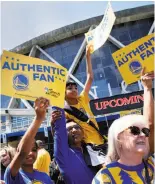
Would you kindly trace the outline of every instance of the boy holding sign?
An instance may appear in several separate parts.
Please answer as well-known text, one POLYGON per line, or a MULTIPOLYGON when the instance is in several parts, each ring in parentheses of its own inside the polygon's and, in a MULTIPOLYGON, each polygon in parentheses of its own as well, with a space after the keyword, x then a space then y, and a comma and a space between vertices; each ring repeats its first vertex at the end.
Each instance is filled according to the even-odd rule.
MULTIPOLYGON (((66 86, 66 90, 65 99, 68 105, 72 107, 74 107, 81 111, 88 116, 98 129, 98 126, 96 121, 94 118, 89 106, 89 102, 90 100, 88 94, 89 96, 89 91, 91 87, 93 80, 93 74, 91 60, 90 47, 87 46, 86 49, 86 62, 87 74, 87 78, 84 89, 83 90, 79 96, 78 93, 77 85, 74 81, 70 80, 67 81, 66 86)), ((78 120, 76 117, 66 112, 65 115, 66 115, 66 119, 72 119, 76 122, 83 128, 84 132, 84 139, 86 143, 99 144, 103 144, 103 140, 96 130, 86 123, 78 120)))
POLYGON ((84 141, 87 145, 87 149, 90 150, 90 156, 92 161, 94 159, 94 153, 91 157, 91 153, 92 153, 96 152, 95 157, 95 161, 97 158, 98 162, 93 163, 91 161, 91 165, 96 166, 104 163, 104 155, 106 151, 106 144, 103 144, 106 142, 106 138, 100 133, 98 125, 91 111, 89 104, 90 99, 89 98, 89 90, 90 90, 93 79, 93 74, 91 61, 90 46, 88 47, 87 45, 86 52, 86 62, 87 74, 87 78, 84 89, 83 90, 79 96, 78 93, 77 85, 74 81, 70 80, 67 81, 66 86, 65 101, 66 99, 65 109, 64 107, 66 119, 71 120, 72 120, 78 124, 82 129, 84 133, 84 141), (97 154, 98 156, 98 151, 100 151, 104 154, 96 158, 97 154))

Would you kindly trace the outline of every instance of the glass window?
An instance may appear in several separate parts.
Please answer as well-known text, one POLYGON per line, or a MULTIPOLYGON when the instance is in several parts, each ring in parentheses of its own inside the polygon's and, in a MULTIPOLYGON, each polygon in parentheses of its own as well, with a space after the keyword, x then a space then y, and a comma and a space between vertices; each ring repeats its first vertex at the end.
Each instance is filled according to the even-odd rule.
POLYGON ((60 58, 62 58, 62 54, 61 49, 58 49, 52 52, 52 57, 56 60, 60 58))
POLYGON ((127 29, 133 28, 137 28, 138 26, 138 22, 136 21, 130 21, 132 22, 128 22, 126 23, 127 29))
POLYGON ((111 54, 117 51, 118 49, 119 51, 119 48, 113 44, 110 45, 110 50, 111 54))
POLYGON ((131 40, 135 40, 136 38, 136 40, 142 37, 141 33, 139 29, 140 28, 130 28, 129 31, 129 35, 130 33, 131 40))
POLYGON ((4 123, 6 122, 6 116, 1 116, 1 122, 4 123))
POLYGON ((108 59, 103 59, 101 58, 102 65, 104 66, 108 66, 112 64, 113 64, 114 61, 113 60, 111 56, 108 58, 110 59, 106 58, 108 59))
POLYGON ((67 47, 65 47, 61 49, 62 53, 62 57, 67 57, 67 47))
POLYGON ((122 92, 121 87, 115 87, 117 88, 112 88, 112 95, 117 95, 121 94, 121 90, 122 92))
POLYGON ((115 65, 111 65, 109 66, 104 68, 105 77, 108 78, 116 78, 116 70, 114 66, 115 65))
POLYGON ((119 41, 121 42, 126 41, 130 41, 130 37, 128 31, 124 31, 126 32, 121 33, 119 37, 119 41))
POLYGON ((127 90, 132 91, 130 92, 139 91, 138 83, 136 81, 135 83, 128 85, 127 90))
POLYGON ((148 19, 140 19, 142 20, 138 20, 137 23, 140 25, 146 25, 144 26, 148 25, 148 19))
POLYGON ((77 54, 78 50, 79 50, 79 46, 78 46, 74 44, 67 46, 67 54, 68 56, 72 55, 77 54))
POLYGON ((124 41, 121 43, 125 45, 125 46, 129 45, 132 41, 124 41))
POLYGON ((76 39, 76 43, 79 47, 79 49, 81 45, 84 40, 84 36, 80 37, 77 37, 76 39))
POLYGON ((109 97, 110 95, 108 90, 104 90, 100 91, 97 91, 97 95, 99 99, 100 98, 109 97))
POLYGON ((68 64, 70 67, 73 61, 73 57, 71 56, 66 56, 68 57, 64 57, 63 60, 64 63, 68 63, 68 64))
POLYGON ((69 70, 69 66, 70 67, 68 63, 64 63, 63 61, 62 66, 64 67, 68 70, 69 70))
POLYGON ((1 100, 0 107, 3 108, 7 108, 9 104, 11 97, 5 96, 6 95, 1 95, 1 100))
POLYGON ((115 88, 119 87, 119 85, 117 79, 118 78, 106 78, 107 83, 109 83, 111 87, 111 88, 115 88))
POLYGON ((97 87, 97 91, 106 90, 108 91, 108 87, 106 79, 102 79, 104 80, 99 80, 95 81, 95 83, 97 87))

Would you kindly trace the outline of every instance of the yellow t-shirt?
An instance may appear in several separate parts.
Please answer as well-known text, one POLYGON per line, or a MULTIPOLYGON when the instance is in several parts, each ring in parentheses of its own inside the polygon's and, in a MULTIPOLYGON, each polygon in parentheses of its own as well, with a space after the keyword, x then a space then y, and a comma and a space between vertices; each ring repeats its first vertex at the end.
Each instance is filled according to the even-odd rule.
POLYGON ((33 163, 33 168, 41 172, 44 172, 48 174, 49 176, 49 166, 51 162, 51 159, 49 154, 45 149, 42 149, 38 150, 38 153, 37 158, 34 164, 33 163))
MULTIPOLYGON (((84 139, 85 143, 90 143, 100 145, 98 144, 102 144, 104 143, 103 139, 100 135, 93 127, 89 125, 85 122, 83 122, 79 120, 73 116, 69 114, 66 111, 65 114, 67 119, 72 119, 82 127, 84 132, 84 139)), ((88 94, 83 91, 82 91, 78 98, 77 97, 78 103, 79 104, 73 105, 72 106, 74 107, 85 113, 89 118, 95 125, 98 129, 98 125, 95 119, 94 120, 94 116, 90 109, 89 104, 90 98, 89 100, 88 94)))

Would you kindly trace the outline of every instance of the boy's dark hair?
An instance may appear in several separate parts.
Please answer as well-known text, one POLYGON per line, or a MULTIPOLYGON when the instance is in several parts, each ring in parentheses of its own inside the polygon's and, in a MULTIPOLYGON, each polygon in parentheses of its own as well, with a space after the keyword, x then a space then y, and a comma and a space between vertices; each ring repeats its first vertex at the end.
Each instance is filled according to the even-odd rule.
POLYGON ((74 81, 70 79, 68 79, 66 83, 66 87, 70 85, 74 85, 77 86, 77 83, 74 81))
POLYGON ((66 124, 71 122, 75 122, 76 123, 73 119, 66 119, 66 124))

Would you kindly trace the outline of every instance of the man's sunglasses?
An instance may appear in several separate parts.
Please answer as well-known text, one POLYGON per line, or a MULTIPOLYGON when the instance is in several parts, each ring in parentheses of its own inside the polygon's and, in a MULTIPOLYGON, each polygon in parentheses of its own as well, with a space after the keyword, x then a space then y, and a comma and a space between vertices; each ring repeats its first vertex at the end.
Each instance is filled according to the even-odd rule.
POLYGON ((130 132, 134 135, 140 135, 141 131, 142 132, 144 133, 146 137, 149 137, 150 133, 150 129, 148 128, 144 128, 140 129, 139 127, 135 126, 131 126, 127 129, 130 129, 130 132))

